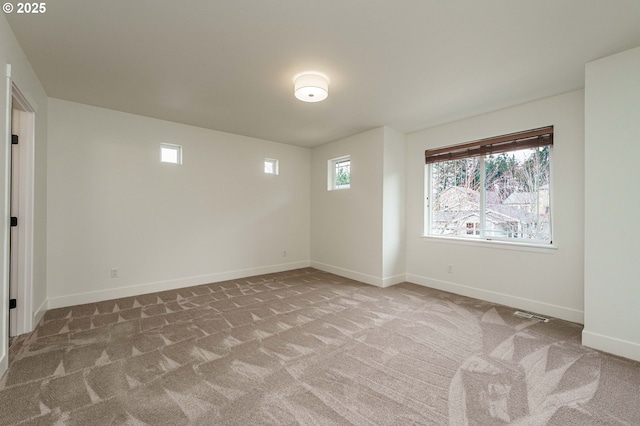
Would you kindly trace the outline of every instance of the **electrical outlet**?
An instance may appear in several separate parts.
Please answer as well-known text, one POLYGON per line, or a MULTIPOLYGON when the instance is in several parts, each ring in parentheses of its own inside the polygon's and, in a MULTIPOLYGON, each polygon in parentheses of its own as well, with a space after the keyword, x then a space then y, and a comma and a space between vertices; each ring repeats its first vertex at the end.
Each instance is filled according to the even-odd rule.
POLYGON ((287 252, 288 251, 284 250, 282 252, 282 257, 285 258, 287 257, 287 252))
POLYGON ((117 278, 119 278, 119 272, 118 268, 111 268, 110 273, 112 279, 117 278))
POLYGON ((453 273, 453 265, 448 265, 448 267, 447 272, 449 273, 453 273))

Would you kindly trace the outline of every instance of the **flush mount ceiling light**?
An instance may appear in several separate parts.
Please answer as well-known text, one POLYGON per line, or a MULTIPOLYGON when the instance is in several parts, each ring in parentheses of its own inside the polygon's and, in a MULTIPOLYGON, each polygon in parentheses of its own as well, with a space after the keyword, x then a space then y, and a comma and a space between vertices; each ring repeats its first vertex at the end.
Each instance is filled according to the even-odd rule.
POLYGON ((305 102, 319 102, 325 100, 328 96, 328 78, 323 74, 315 72, 305 72, 294 77, 294 93, 296 98, 305 102))

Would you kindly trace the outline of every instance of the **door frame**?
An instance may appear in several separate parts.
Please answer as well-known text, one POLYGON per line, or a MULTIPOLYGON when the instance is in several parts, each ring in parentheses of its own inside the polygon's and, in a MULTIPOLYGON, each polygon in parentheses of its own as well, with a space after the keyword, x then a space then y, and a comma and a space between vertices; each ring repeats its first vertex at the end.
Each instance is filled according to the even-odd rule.
POLYGON ((18 334, 32 331, 34 326, 33 307, 33 251, 34 197, 35 147, 35 113, 37 112, 35 103, 29 102, 12 80, 12 66, 8 62, 5 67, 5 86, 0 90, 4 111, 4 133, 0 138, 0 192, 5 196, 0 201, 3 214, 0 219, 3 229, 0 229, 0 377, 7 371, 8 362, 9 331, 8 327, 9 313, 9 268, 10 248, 9 244, 10 224, 11 142, 12 110, 14 105, 23 110, 25 127, 21 125, 19 131, 25 133, 23 140, 23 148, 20 153, 20 189, 22 202, 18 204, 21 210, 23 229, 17 235, 25 241, 21 241, 19 254, 22 258, 18 265, 20 291, 18 305, 20 310, 17 316, 17 330, 18 334))
POLYGON ((11 87, 12 107, 12 115, 17 113, 18 117, 12 117, 13 122, 17 124, 17 128, 12 129, 13 134, 19 135, 19 143, 18 198, 18 227, 17 231, 18 243, 18 253, 11 253, 17 256, 17 270, 15 276, 17 280, 17 313, 15 334, 18 335, 30 332, 34 329, 33 296, 33 250, 34 208, 35 117, 36 111, 13 81, 11 87))

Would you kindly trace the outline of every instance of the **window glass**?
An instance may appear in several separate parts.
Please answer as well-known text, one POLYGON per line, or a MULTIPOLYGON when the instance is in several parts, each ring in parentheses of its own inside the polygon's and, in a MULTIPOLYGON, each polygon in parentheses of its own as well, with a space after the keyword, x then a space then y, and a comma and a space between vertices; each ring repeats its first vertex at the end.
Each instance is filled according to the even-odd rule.
POLYGON ((182 147, 178 145, 166 144, 161 144, 161 162, 178 164, 182 164, 182 152, 181 154, 182 147))
POLYGON ((337 189, 344 188, 348 188, 350 185, 350 159, 340 161, 336 161, 335 166, 335 188, 337 189))
POLYGON ((472 231, 470 235, 468 224, 480 223, 480 162, 478 158, 471 158, 435 163, 431 165, 432 173, 432 205, 431 234, 456 236, 475 235, 472 231))
POLYGON ((453 236, 494 240, 506 240, 528 242, 550 243, 552 237, 551 226, 550 185, 550 146, 545 146, 518 150, 491 155, 431 163, 427 165, 428 182, 427 189, 427 216, 426 233, 430 235, 453 236))
POLYGON ((279 161, 276 159, 265 158, 264 163, 264 173, 278 175, 279 173, 279 161))
POLYGON ((539 148, 526 149, 485 157, 485 183, 486 205, 485 236, 489 238, 499 238, 541 240, 551 240, 551 227, 549 186, 549 146, 539 148))
POLYGON ((351 168, 350 170, 351 163, 350 156, 343 156, 343 157, 332 159, 328 161, 328 190, 346 189, 350 188, 351 174, 351 168))

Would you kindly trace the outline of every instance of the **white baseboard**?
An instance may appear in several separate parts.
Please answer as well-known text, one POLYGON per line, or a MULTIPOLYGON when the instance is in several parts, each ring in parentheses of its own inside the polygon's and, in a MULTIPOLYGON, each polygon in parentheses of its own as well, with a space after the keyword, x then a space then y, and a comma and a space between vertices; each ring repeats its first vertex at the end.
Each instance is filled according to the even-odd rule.
POLYGON ((412 274, 407 274, 406 279, 408 282, 465 296, 475 298, 521 309, 528 311, 582 324, 584 323, 584 312, 582 311, 525 298, 463 285, 455 283, 433 279, 412 274))
POLYGON ((384 288, 393 285, 401 283, 405 281, 405 274, 402 274, 386 278, 378 277, 366 274, 343 268, 314 261, 311 261, 310 266, 323 271, 328 272, 378 287, 384 288))
POLYGON ((406 282, 406 274, 401 274, 393 276, 384 278, 382 280, 383 285, 381 286, 384 288, 388 287, 405 282, 406 282))
POLYGON ((0 359, 0 382, 2 381, 3 377, 3 376, 8 368, 8 340, 4 343, 6 346, 7 351, 4 351, 4 355, 0 359))
POLYGON ((636 361, 640 361, 640 344, 599 334, 585 330, 582 331, 582 344, 586 346, 612 354, 624 357, 636 361))
POLYGON ((32 324, 32 330, 29 330, 29 332, 36 328, 40 322, 46 312, 48 308, 48 301, 46 298, 36 310, 33 315, 32 324))
POLYGON ((50 309, 76 305, 139 295, 154 292, 162 291, 223 281, 248 277, 252 276, 286 271, 310 266, 310 261, 301 261, 274 265, 238 270, 199 276, 149 283, 141 284, 120 288, 110 289, 52 297, 48 298, 48 308, 50 309))

